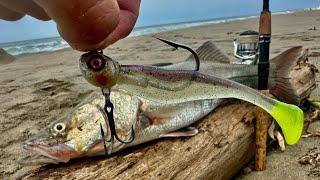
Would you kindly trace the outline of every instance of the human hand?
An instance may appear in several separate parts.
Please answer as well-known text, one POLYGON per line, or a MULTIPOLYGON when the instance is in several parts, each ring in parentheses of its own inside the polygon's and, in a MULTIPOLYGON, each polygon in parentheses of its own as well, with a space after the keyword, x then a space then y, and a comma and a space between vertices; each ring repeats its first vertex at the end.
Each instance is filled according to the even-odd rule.
POLYGON ((91 50, 102 49, 115 42, 127 36, 132 30, 136 22, 139 13, 139 9, 141 0, 0 0, 0 19, 9 20, 18 20, 27 14, 41 20, 48 20, 53 19, 57 24, 57 28, 61 36, 69 43, 72 48, 82 51, 89 51, 91 50))

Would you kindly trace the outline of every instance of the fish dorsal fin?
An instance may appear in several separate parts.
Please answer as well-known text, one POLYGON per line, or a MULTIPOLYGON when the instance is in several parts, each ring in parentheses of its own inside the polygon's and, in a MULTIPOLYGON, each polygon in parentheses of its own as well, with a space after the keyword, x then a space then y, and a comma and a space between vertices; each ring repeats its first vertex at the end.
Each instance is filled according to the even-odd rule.
MULTIPOLYGON (((217 47, 213 41, 207 41, 199 47, 196 51, 199 57, 200 61, 211 61, 217 63, 229 63, 230 61, 230 59, 217 47)), ((193 55, 191 55, 185 60, 188 61, 194 61, 194 59, 193 55)))

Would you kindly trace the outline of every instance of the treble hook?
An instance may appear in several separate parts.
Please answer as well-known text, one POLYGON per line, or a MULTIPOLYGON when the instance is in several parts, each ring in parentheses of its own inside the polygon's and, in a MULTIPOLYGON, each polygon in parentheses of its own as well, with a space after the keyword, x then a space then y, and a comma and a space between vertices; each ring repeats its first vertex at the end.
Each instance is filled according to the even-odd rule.
POLYGON ((177 49, 180 48, 188 50, 193 55, 195 59, 196 63, 195 71, 199 71, 200 66, 200 62, 198 54, 190 47, 186 45, 178 43, 164 39, 160 38, 156 38, 159 40, 177 49))
POLYGON ((105 135, 101 123, 100 125, 100 129, 102 136, 104 140, 104 147, 106 154, 110 155, 112 151, 112 149, 114 142, 115 139, 122 143, 127 144, 133 142, 135 138, 134 125, 132 125, 131 131, 131 135, 130 139, 126 141, 120 139, 116 132, 114 119, 113 112, 114 107, 112 102, 110 100, 110 89, 108 89, 108 92, 105 92, 102 88, 102 92, 105 98, 105 103, 104 110, 108 118, 108 122, 105 122, 109 124, 109 126, 111 135, 109 140, 106 140, 107 142, 111 142, 109 150, 108 151, 105 143, 105 135))

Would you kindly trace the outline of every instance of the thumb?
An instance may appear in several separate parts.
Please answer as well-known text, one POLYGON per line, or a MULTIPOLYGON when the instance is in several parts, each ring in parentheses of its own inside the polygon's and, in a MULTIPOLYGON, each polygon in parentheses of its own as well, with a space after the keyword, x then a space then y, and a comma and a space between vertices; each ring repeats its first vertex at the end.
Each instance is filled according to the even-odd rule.
POLYGON ((37 4, 41 6, 53 20, 57 23, 57 27, 60 34, 70 45, 73 48, 82 51, 88 51, 101 48, 102 44, 104 44, 105 38, 114 31, 118 24, 120 19, 119 14, 120 10, 118 4, 116 0, 47 0, 34 0, 37 4))

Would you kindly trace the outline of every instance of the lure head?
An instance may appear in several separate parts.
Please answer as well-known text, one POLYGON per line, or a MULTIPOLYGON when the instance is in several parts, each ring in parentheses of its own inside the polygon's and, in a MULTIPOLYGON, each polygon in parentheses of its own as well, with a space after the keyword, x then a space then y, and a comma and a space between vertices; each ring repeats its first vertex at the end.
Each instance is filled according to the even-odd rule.
MULTIPOLYGON (((64 162, 68 162, 69 160, 86 156, 93 156, 104 153, 103 138, 102 140, 101 128, 102 126, 106 138, 110 137, 109 127, 106 115, 100 107, 94 103, 85 103, 77 107, 67 115, 53 122, 29 139, 24 142, 23 147, 26 150, 34 154, 33 156, 29 156, 19 161, 20 164, 27 165, 33 165, 64 162)), ((110 143, 106 142, 108 148, 110 143)))
POLYGON ((93 52, 89 52, 82 55, 79 61, 80 70, 87 81, 95 86, 105 89, 109 89, 117 83, 119 69, 120 67, 118 63, 114 61, 109 57, 102 54, 102 53, 95 51, 91 51, 93 52))

